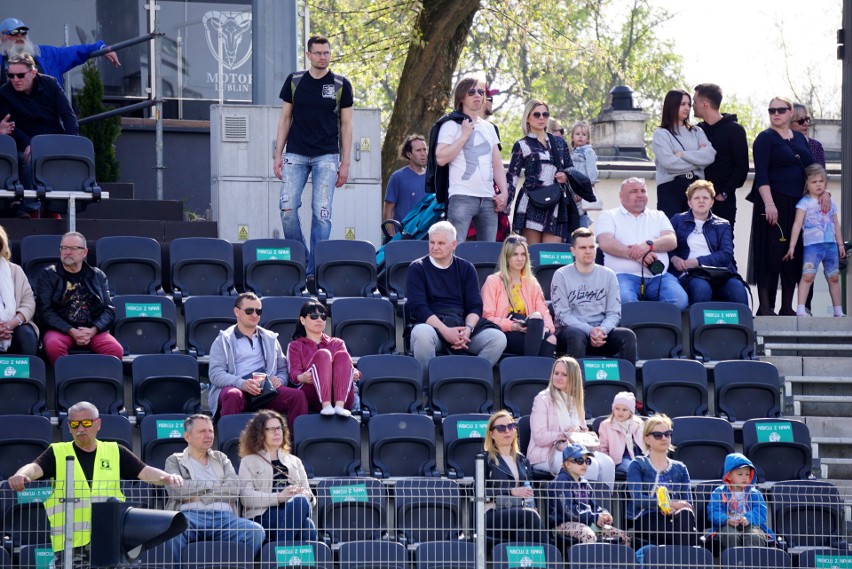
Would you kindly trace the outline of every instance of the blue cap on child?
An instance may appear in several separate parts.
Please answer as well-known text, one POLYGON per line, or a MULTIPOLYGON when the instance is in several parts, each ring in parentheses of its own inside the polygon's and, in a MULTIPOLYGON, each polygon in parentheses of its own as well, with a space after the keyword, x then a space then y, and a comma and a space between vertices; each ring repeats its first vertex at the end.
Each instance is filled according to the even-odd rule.
POLYGON ((562 456, 563 462, 567 460, 585 457, 586 456, 594 456, 594 453, 589 451, 583 446, 579 444, 574 443, 565 447, 563 451, 562 456))

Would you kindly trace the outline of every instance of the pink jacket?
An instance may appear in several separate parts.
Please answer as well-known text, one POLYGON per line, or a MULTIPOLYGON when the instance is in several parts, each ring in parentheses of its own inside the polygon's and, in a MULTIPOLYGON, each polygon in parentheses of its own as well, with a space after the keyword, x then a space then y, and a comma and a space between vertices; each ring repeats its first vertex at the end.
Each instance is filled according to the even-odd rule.
MULTIPOLYGON (((612 424, 611 419, 606 419, 600 423, 598 433, 600 444, 599 451, 608 454, 616 465, 620 464, 626 451, 626 442, 624 433, 617 429, 612 424)), ((644 440, 642 434, 642 425, 633 434, 633 439, 636 445, 644 451, 646 450, 644 440)))
MULTIPOLYGON (((550 461, 550 449, 556 441, 567 438, 560 428, 555 406, 547 389, 544 389, 535 397, 530 418, 531 437, 526 456, 532 465, 550 461)), ((584 422, 577 427, 586 427, 584 422)))
MULTIPOLYGON (((511 311, 510 303, 499 274, 497 273, 488 276, 481 290, 483 305, 483 311, 482 316, 500 326, 501 330, 509 333, 512 329, 512 321, 508 316, 511 311)), ((528 314, 535 312, 541 313, 544 321, 545 327, 550 333, 555 333, 553 321, 546 303, 542 289, 538 282, 530 279, 522 279, 521 294, 528 314)))

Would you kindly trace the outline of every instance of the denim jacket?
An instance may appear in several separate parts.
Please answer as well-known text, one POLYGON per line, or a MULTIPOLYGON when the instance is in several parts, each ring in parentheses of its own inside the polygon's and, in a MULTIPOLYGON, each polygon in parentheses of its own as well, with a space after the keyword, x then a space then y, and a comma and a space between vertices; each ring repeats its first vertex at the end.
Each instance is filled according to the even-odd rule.
POLYGON ((550 498, 549 515, 551 527, 557 527, 566 522, 579 522, 589 526, 596 522, 599 514, 607 511, 594 502, 593 490, 588 481, 583 478, 575 481, 563 468, 559 472, 554 481, 550 483, 551 494, 550 498))
POLYGON ((670 501, 676 501, 680 500, 692 503, 689 474, 686 466, 681 462, 669 459, 669 467, 658 474, 647 456, 639 456, 633 461, 628 469, 627 480, 630 497, 626 510, 628 519, 633 520, 648 512, 656 512, 658 508, 656 493, 656 487, 665 486, 668 490, 670 501))
MULTIPOLYGON (((703 228, 703 232, 711 255, 698 257, 699 265, 728 268, 732 272, 737 272, 734 256, 733 232, 729 222, 711 213, 703 228)), ((690 252, 687 239, 696 227, 694 216, 691 210, 672 216, 671 222, 677 238, 677 248, 668 255, 688 259, 690 252)), ((668 268, 676 277, 681 278, 683 273, 677 271, 671 263, 668 268)))

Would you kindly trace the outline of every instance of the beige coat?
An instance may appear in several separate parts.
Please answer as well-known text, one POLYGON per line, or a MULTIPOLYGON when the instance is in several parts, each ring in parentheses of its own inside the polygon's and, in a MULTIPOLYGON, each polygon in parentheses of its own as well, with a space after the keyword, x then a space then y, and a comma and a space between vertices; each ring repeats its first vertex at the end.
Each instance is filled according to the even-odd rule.
POLYGON ((16 311, 22 315, 25 323, 30 323, 38 334, 38 329, 33 321, 36 307, 35 297, 28 279, 21 267, 13 263, 9 263, 14 293, 17 306, 16 311))
MULTIPOLYGON (((273 491, 273 468, 269 461, 273 458, 265 450, 258 454, 253 454, 242 458, 239 470, 239 477, 241 485, 241 499, 244 517, 251 519, 261 515, 270 507, 279 505, 278 492, 273 491)), ((305 489, 303 494, 314 507, 316 500, 311 491, 306 472, 301 461, 298 457, 279 449, 278 454, 278 459, 289 471, 288 483, 305 489)))

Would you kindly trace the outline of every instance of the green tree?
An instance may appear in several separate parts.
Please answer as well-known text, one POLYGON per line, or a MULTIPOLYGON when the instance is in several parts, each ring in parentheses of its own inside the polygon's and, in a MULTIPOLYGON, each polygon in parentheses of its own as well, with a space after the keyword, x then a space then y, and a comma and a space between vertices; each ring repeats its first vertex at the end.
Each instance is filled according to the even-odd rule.
MULTIPOLYGON (((81 135, 90 139, 94 147, 96 167, 96 179, 100 182, 116 182, 119 178, 119 163, 116 158, 115 147, 115 142, 121 132, 119 116, 98 120, 80 126, 81 135)), ((83 88, 77 96, 78 112, 80 117, 92 116, 106 111, 107 107, 103 103, 103 85, 95 61, 89 60, 83 67, 83 88)))

